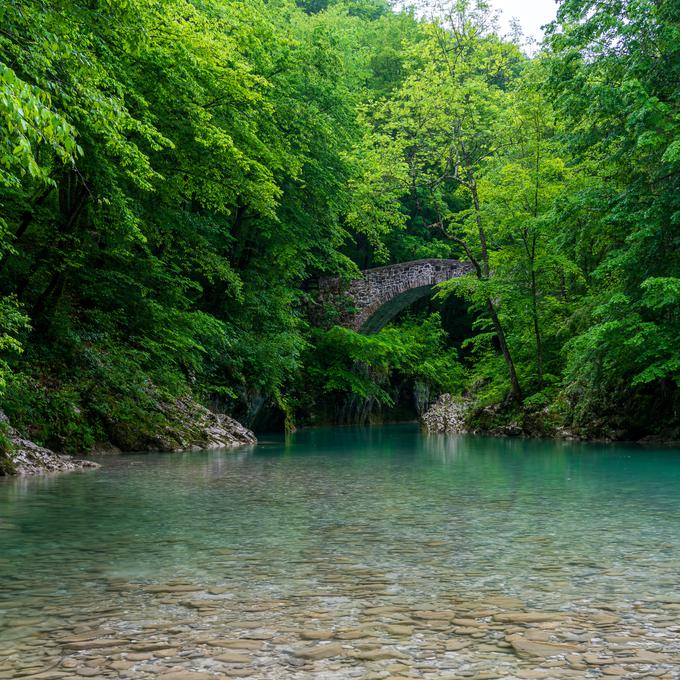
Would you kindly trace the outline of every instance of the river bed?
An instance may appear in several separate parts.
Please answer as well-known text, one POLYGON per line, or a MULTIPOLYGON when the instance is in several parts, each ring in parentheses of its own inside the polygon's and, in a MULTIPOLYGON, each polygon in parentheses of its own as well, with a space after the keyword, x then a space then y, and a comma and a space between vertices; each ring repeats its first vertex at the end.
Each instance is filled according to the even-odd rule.
POLYGON ((680 450, 421 434, 413 424, 374 428, 328 428, 264 438, 256 448, 181 454, 134 454, 104 458, 100 471, 0 480, 0 679, 77 677, 188 680, 251 678, 317 680, 409 678, 680 678, 680 450))

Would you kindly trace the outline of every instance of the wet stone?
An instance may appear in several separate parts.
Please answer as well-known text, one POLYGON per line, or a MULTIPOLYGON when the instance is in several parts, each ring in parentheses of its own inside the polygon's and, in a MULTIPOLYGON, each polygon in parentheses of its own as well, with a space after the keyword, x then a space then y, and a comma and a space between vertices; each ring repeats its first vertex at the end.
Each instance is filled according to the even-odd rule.
POLYGON ((540 641, 532 640, 520 635, 512 635, 506 639, 512 646, 518 655, 529 657, 542 657, 559 656, 581 651, 581 647, 564 643, 555 643, 547 641, 540 641))
POLYGON ((392 635, 399 636, 406 636, 410 637, 413 633, 413 627, 411 626, 393 624, 389 624, 385 626, 385 630, 392 635))
POLYGON ((380 648, 376 649, 363 651, 355 651, 351 653, 351 656, 356 659, 363 661, 374 661, 390 659, 403 659, 408 658, 407 655, 394 648, 380 648))
POLYGON ((87 641, 77 642, 70 642, 65 644, 64 646, 69 649, 80 650, 86 650, 98 648, 116 647, 122 645, 127 644, 127 640, 111 639, 92 639, 87 641))
POLYGON ((162 594, 182 593, 195 592, 199 592, 203 590, 201 587, 189 585, 149 585, 147 586, 143 586, 142 590, 146 592, 162 594))
POLYGON ((328 630, 314 630, 308 629, 300 631, 300 638, 304 640, 327 640, 332 639, 335 635, 334 631, 328 630))
POLYGON ((472 645, 472 641, 452 639, 445 642, 445 649, 448 651, 458 651, 466 648, 472 645))
POLYGON ((413 612, 413 617, 417 619, 431 621, 431 620, 438 621, 451 621, 455 616, 455 612, 451 611, 441 611, 424 610, 413 612))
MULTIPOLYGON (((157 677, 166 680, 215 680, 215 676, 211 674, 187 670, 181 670, 179 671, 171 671, 161 672, 157 677)), ((228 680, 225 676, 221 676, 224 680, 228 680)))
MULTIPOLYGON (((588 502, 588 494, 540 505, 547 527, 538 529, 523 493, 509 496, 508 490, 519 478, 504 479, 493 458, 500 486, 484 486, 484 509, 477 507, 476 488, 463 481, 475 473, 474 460, 446 447, 428 458, 441 476, 454 472, 441 487, 424 485, 412 451, 398 477, 399 498, 389 496, 397 455, 369 470, 327 456, 324 469, 305 467, 305 475, 273 475, 280 463, 296 465, 296 457, 264 457, 253 466, 246 457, 205 458, 199 466, 191 456, 166 468, 163 462, 154 463, 153 480, 164 479, 168 497, 182 490, 182 509, 155 495, 150 511, 164 510, 188 530, 178 536, 142 535, 143 544, 111 534, 100 560, 92 546, 103 539, 78 522, 74 546, 88 546, 79 563, 63 552, 63 583, 54 584, 55 555, 32 550, 30 567, 18 575, 11 557, 12 577, 0 589, 0 609, 8 619, 0 622, 0 680, 101 678, 123 680, 224 680, 448 680, 593 680, 608 678, 676 680, 680 661, 680 599, 671 603, 679 566, 668 518, 657 513, 652 524, 644 513, 632 513, 597 494, 609 512, 597 515, 596 529, 607 520, 607 533, 581 531, 580 523, 589 523, 579 504, 588 502), (204 533, 200 526, 208 506, 223 518, 204 533), (273 509, 292 503, 285 530, 273 509), (193 505, 193 492, 210 488, 210 496, 193 505), (118 569, 125 570, 126 579, 108 575, 118 569), (503 517, 503 531, 489 517, 503 517), (377 479, 386 495, 373 493, 377 479), (133 551, 145 552, 144 562, 135 559, 133 551), (569 529, 563 535, 547 522, 569 529), (649 549, 668 542, 664 551, 649 549), (337 464, 333 477, 325 476, 337 464)), ((524 459, 507 456, 502 469, 524 459)), ((541 478, 534 478, 530 493, 540 488, 541 478)))
POLYGON ((155 641, 150 641, 145 643, 136 643, 131 645, 131 649, 135 652, 151 652, 168 649, 172 646, 166 641, 161 642, 155 641))
POLYGON ((295 656, 302 659, 309 659, 313 660, 324 659, 344 655, 344 650, 341 644, 337 643, 331 643, 329 644, 305 647, 305 648, 294 651, 295 656))
POLYGON ((258 650, 262 649, 264 647, 264 643, 260 641, 245 639, 226 640, 218 639, 210 639, 205 642, 211 646, 229 649, 258 650))
POLYGON ((162 648, 164 649, 159 649, 152 652, 154 658, 165 658, 172 657, 176 656, 179 652, 179 648, 162 648))
POLYGON ((369 631, 362 629, 355 629, 357 630, 340 631, 336 633, 335 638, 343 640, 355 640, 370 637, 371 633, 369 631))
POLYGON ((518 623, 522 624, 551 622, 560 621, 568 618, 567 614, 560 612, 504 612, 506 613, 495 614, 492 618, 496 621, 506 623, 518 623))
POLYGON ((240 664, 249 663, 253 660, 250 656, 235 652, 226 652, 212 657, 212 658, 223 663, 232 664, 240 664))
POLYGON ((133 667, 135 663, 131 662, 122 660, 117 660, 108 664, 108 667, 114 670, 124 671, 129 669, 133 667))

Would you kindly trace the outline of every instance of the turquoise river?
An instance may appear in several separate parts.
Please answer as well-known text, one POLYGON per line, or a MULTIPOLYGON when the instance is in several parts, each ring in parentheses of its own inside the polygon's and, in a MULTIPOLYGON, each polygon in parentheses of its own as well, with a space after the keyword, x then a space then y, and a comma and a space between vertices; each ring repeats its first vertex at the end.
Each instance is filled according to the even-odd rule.
POLYGON ((423 435, 414 424, 381 427, 306 430, 289 437, 264 437, 257 447, 181 454, 133 454, 101 458, 102 469, 78 473, 0 480, 0 678, 109 678, 199 680, 234 678, 311 680, 424 678, 441 680, 459 678, 680 678, 680 450, 668 448, 423 435))

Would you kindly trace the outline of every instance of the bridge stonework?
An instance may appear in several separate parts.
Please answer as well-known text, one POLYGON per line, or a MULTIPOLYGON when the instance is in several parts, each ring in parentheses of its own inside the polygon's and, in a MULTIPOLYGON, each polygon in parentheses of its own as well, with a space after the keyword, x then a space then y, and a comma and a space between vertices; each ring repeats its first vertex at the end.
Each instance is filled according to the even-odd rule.
POLYGON ((338 278, 324 279, 318 283, 321 301, 330 301, 344 294, 350 299, 353 311, 345 315, 342 324, 355 330, 368 334, 376 332, 392 319, 402 310, 416 300, 430 294, 433 286, 444 281, 464 275, 473 270, 471 264, 452 259, 425 259, 364 270, 361 277, 343 285, 338 278))

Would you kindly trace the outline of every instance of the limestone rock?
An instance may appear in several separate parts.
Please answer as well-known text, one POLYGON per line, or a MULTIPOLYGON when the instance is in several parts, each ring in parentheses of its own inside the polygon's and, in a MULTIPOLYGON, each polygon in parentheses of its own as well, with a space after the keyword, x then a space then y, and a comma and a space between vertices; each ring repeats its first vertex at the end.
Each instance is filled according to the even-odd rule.
POLYGON ((455 612, 450 610, 439 611, 425 610, 413 612, 414 618, 422 620, 449 621, 455 617, 455 612))
POLYGON ((442 433, 462 433, 466 432, 465 420, 466 410, 466 403, 462 399, 454 397, 450 394, 442 394, 438 399, 421 418, 422 425, 426 432, 435 434, 442 433))
POLYGON ((95 639, 86 641, 67 643, 65 646, 70 649, 75 650, 87 650, 97 648, 118 647, 116 646, 127 644, 127 640, 117 639, 95 639))
POLYGON ((301 639, 306 640, 328 640, 333 638, 335 634, 332 630, 325 630, 305 629, 300 632, 301 639))
POLYGON ((245 650, 250 650, 254 651, 262 649, 263 645, 263 642, 255 640, 241 639, 230 640, 218 639, 210 639, 206 641, 207 645, 228 649, 245 650))
POLYGON ((352 652, 351 656, 355 659, 363 661, 374 661, 390 659, 404 659, 408 657, 398 650, 393 648, 381 648, 377 649, 352 652))
POLYGON ((228 415, 215 413, 200 405, 189 395, 171 402, 159 402, 156 407, 164 415, 168 425, 160 431, 149 433, 137 433, 136 440, 129 442, 125 448, 130 450, 175 451, 227 448, 254 444, 258 441, 253 433, 228 415))
POLYGON ((202 587, 191 585, 174 585, 152 584, 143 587, 143 590, 147 592, 159 594, 184 593, 201 591, 202 587))
POLYGON ((186 670, 178 671, 171 671, 162 673, 159 677, 165 680, 212 680, 213 676, 206 673, 203 673, 186 670))
POLYGON ((339 643, 332 643, 328 644, 322 644, 301 649, 295 652, 295 656, 299 658, 313 660, 317 660, 335 657, 345 654, 342 647, 339 643))
POLYGON ((564 643, 548 642, 532 640, 520 635, 511 635, 506 638, 519 656, 528 657, 548 657, 568 654, 581 651, 582 648, 578 646, 564 643))
POLYGON ((27 475, 54 472, 73 471, 100 467, 97 463, 85 460, 78 460, 68 456, 58 454, 29 440, 22 437, 15 429, 11 427, 5 414, 0 411, 0 426, 4 429, 11 446, 11 450, 4 454, 4 465, 3 461, 3 454, 0 450, 0 476, 4 474, 12 474, 27 475))
POLYGON ((446 640, 445 647, 446 651, 459 651, 463 649, 472 645, 472 642, 467 640, 462 641, 456 639, 446 640))
POLYGON ((249 663, 253 660, 250 656, 236 652, 227 652, 214 657, 218 661, 229 664, 236 664, 249 663))
POLYGON ((498 622, 518 624, 535 623, 540 623, 558 621, 568 618, 564 612, 507 612, 493 615, 493 619, 498 622))

